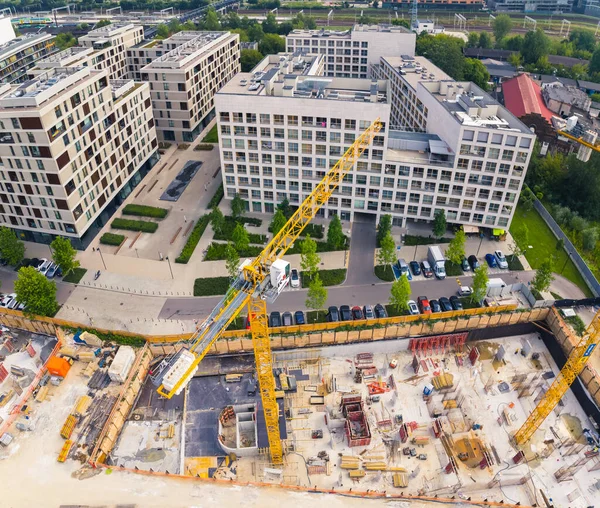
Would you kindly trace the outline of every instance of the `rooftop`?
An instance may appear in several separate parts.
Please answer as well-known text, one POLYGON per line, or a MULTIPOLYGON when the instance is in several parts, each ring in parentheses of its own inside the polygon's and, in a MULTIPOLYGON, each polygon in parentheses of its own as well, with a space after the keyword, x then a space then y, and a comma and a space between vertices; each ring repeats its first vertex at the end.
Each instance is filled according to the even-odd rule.
POLYGON ((390 130, 388 137, 388 147, 385 157, 385 161, 394 162, 418 163, 448 167, 453 167, 455 153, 438 135, 428 133, 394 130, 390 130))
POLYGON ((135 27, 135 25, 131 23, 112 23, 112 24, 92 30, 80 39, 86 40, 101 39, 111 37, 131 29, 135 27))
POLYGON ((544 87, 542 91, 543 97, 547 100, 555 100, 560 102, 572 104, 575 101, 582 101, 586 102, 591 100, 585 92, 574 86, 556 84, 558 85, 548 85, 544 87))
POLYGON ((231 34, 228 32, 182 32, 166 40, 162 44, 167 44, 176 45, 176 47, 167 53, 151 62, 146 68, 178 68, 208 51, 216 44, 227 38, 231 34))
POLYGON ((43 33, 41 34, 27 34, 16 38, 1 45, 0 46, 0 60, 1 60, 17 52, 21 49, 52 38, 50 34, 43 33))
POLYGON ((376 32, 399 33, 410 33, 412 32, 404 27, 384 24, 374 25, 365 25, 355 24, 352 30, 345 30, 341 31, 322 29, 309 30, 307 29, 296 29, 289 33, 288 36, 304 37, 333 38, 351 38, 351 31, 362 32, 376 32))
POLYGON ((93 49, 89 47, 72 47, 53 54, 37 62, 37 67, 42 67, 40 68, 56 66, 63 66, 72 65, 76 62, 94 53, 93 49))
POLYGON ((401 55, 403 56, 382 57, 382 60, 386 62, 416 91, 419 82, 428 81, 453 80, 452 78, 424 57, 420 56, 415 56, 401 55))
POLYGON ((504 99, 505 107, 517 117, 521 117, 528 114, 538 114, 550 121, 553 114, 546 106, 543 100, 540 86, 532 80, 528 74, 523 73, 502 83, 502 88, 504 99))

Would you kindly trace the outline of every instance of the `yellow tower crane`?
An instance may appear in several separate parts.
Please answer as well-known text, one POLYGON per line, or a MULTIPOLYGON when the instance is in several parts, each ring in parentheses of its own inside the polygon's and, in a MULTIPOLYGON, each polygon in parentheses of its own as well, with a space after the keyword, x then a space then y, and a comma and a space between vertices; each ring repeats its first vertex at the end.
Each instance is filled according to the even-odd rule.
POLYGON ((151 373, 151 379, 158 387, 158 393, 167 398, 180 393, 195 374, 199 364, 217 339, 246 305, 247 305, 259 387, 265 419, 272 464, 283 464, 283 452, 279 429, 279 407, 276 400, 266 304, 273 302, 289 282, 290 266, 282 257, 298 238, 304 228, 315 216, 320 208, 326 203, 383 126, 378 118, 360 135, 308 196, 281 230, 254 260, 245 260, 240 266, 240 275, 232 284, 224 297, 189 340, 178 344, 175 348, 176 352, 164 359, 151 373))
POLYGON ((514 439, 517 444, 523 444, 527 442, 563 397, 573 382, 580 373, 593 352, 598 343, 600 336, 600 312, 597 312, 581 340, 574 348, 561 371, 536 407, 515 435, 514 439))

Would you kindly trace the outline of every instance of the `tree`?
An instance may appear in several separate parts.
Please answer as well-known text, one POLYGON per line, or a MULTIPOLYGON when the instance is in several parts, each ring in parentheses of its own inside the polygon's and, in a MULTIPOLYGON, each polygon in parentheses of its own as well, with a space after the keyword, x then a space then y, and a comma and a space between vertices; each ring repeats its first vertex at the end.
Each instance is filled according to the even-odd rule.
POLYGON ((508 37, 504 38, 500 43, 502 49, 513 51, 517 51, 520 52, 524 44, 524 40, 523 36, 519 35, 514 35, 516 36, 508 37))
POLYGON ((446 258, 454 264, 459 266, 465 256, 466 256, 465 246, 466 242, 466 235, 462 227, 456 232, 454 239, 453 237, 446 251, 446 258))
POLYGON ((539 293, 544 291, 548 291, 550 285, 554 279, 553 270, 553 262, 552 258, 547 258, 540 266, 537 271, 531 283, 531 287, 539 293))
POLYGON ((169 37, 169 28, 164 24, 160 24, 156 27, 157 33, 156 31, 157 39, 164 39, 169 37))
POLYGON ((238 28, 230 30, 232 34, 233 33, 237 33, 239 36, 239 41, 242 42, 249 42, 250 40, 248 34, 245 29, 239 28, 238 28))
POLYGON ((252 41, 257 42, 261 41, 264 37, 265 35, 261 25, 257 23, 255 23, 249 27, 247 31, 249 39, 252 41))
POLYGON ((551 43, 549 38, 540 27, 534 31, 529 31, 525 36, 521 51, 524 61, 531 64, 536 63, 540 58, 549 54, 551 43))
POLYGON ((596 42, 594 32, 585 29, 581 29, 575 28, 570 33, 569 39, 574 45, 576 49, 592 52, 594 51, 596 46, 596 42))
POLYGON ((233 218, 237 219, 241 217, 245 214, 246 210, 245 203, 237 193, 232 200, 231 205, 231 211, 233 218))
POLYGON ((103 19, 99 21, 98 22, 95 26, 95 28, 99 28, 110 25, 112 24, 110 20, 104 19, 103 19))
POLYGON ((513 24, 512 19, 506 14, 497 15, 493 23, 493 30, 494 36, 496 41, 499 42, 511 32, 513 24))
POLYGON ((77 252, 73 247, 70 240, 68 238, 58 237, 51 242, 50 247, 52 254, 53 261, 62 269, 64 275, 66 275, 79 267, 80 263, 75 259, 77 252))
POLYGON ((250 49, 242 49, 240 56, 241 68, 242 72, 249 72, 265 57, 258 50, 250 49))
POLYGON ((523 255, 528 245, 529 241, 529 231, 527 226, 524 222, 512 233, 513 241, 510 247, 513 259, 517 256, 523 255))
POLYGON ((73 35, 72 33, 68 32, 64 32, 56 35, 55 42, 56 46, 59 50, 63 50, 71 47, 76 45, 78 41, 73 35))
POLYGON ((285 51, 285 39, 277 34, 265 34, 261 41, 259 43, 259 51, 264 55, 272 54, 276 54, 285 51))
POLYGON ((404 19, 393 19, 392 21, 392 25, 397 26, 403 26, 406 28, 410 29, 410 23, 408 20, 404 19))
POLYGON ((169 32, 171 35, 179 32, 182 30, 182 26, 178 19, 176 18, 172 18, 168 23, 167 25, 169 32))
POLYGON ((529 188, 525 186, 521 191, 519 201, 523 206, 526 212, 533 210, 533 205, 535 198, 534 194, 529 188))
POLYGON ((391 215, 387 214, 381 216, 379 222, 377 230, 377 243, 379 247, 383 238, 387 236, 387 234, 391 232, 392 226, 392 219, 391 215))
POLYGON ((598 232, 596 228, 587 228, 582 233, 582 243, 584 249, 590 251, 594 249, 598 240, 598 232))
POLYGON ((487 294, 488 273, 488 269, 487 264, 483 263, 474 271, 473 284, 473 292, 470 298, 473 303, 480 304, 487 294))
POLYGON ((24 259, 25 249, 24 243, 17 238, 13 230, 5 227, 0 227, 0 256, 12 265, 17 265, 24 259))
POLYGON ((293 211, 290 205, 289 201, 286 196, 282 202, 277 205, 277 209, 281 211, 286 219, 287 221, 293 215, 293 211))
POLYGON ((306 307, 317 311, 317 317, 319 309, 323 309, 327 300, 328 293, 327 289, 323 286, 322 282, 318 273, 317 273, 310 283, 307 293, 307 297, 305 303, 306 307))
POLYGON ((271 13, 267 13, 266 19, 262 23, 262 28, 265 34, 269 33, 274 34, 278 33, 278 25, 277 20, 275 14, 271 13))
POLYGON ((427 34, 417 35, 416 48, 416 53, 420 56, 424 56, 454 79, 459 80, 463 80, 464 64, 465 58, 463 52, 464 42, 458 38, 444 34, 433 35, 427 34))
POLYGON ((232 243, 228 242, 225 253, 226 255, 226 267, 230 278, 235 279, 238 277, 239 273, 240 259, 238 254, 232 243))
POLYGON ((410 284, 406 275, 404 274, 392 284, 391 289, 389 303, 395 307, 398 312, 404 312, 408 310, 408 303, 411 292, 410 284))
POLYGON ((249 237, 248 233, 242 224, 238 223, 234 229, 232 236, 233 241, 237 250, 242 251, 247 249, 249 245, 249 237))
POLYGON ((486 32, 482 32, 480 33, 478 46, 481 48, 488 49, 493 47, 493 41, 491 35, 486 32))
POLYGON ((475 32, 470 32, 467 40, 466 47, 471 48, 475 48, 479 46, 479 33, 475 32))
POLYGON ((433 233, 436 238, 442 238, 446 231, 447 226, 445 213, 443 209, 437 209, 434 216, 433 227, 433 233))
POLYGON ((330 221, 327 233, 327 242, 331 248, 336 249, 342 249, 345 245, 346 239, 343 233, 341 221, 336 213, 330 221))
POLYGON ((589 73, 592 74, 599 72, 600 72, 600 47, 593 52, 593 53, 588 66, 589 73))
POLYGON ((488 83, 490 80, 490 75, 487 69, 480 59, 476 59, 466 58, 464 62, 464 80, 471 81, 484 90, 487 91, 488 87, 488 83))
POLYGON ((300 263, 302 271, 311 277, 315 276, 318 272, 320 262, 320 258, 317 252, 317 244, 308 234, 301 243, 301 261, 300 263))
POLYGON ((225 219, 223 214, 219 208, 215 206, 212 211, 210 215, 210 220, 212 228, 215 233, 219 233, 222 232, 223 227, 225 223, 225 219))
POLYGON ((378 254, 378 264, 383 265, 390 266, 397 260, 396 247, 392 234, 388 231, 387 235, 381 240, 380 247, 378 254))
POLYGON ((278 208, 274 215, 270 225, 270 229, 274 236, 284 227, 287 222, 287 220, 285 216, 281 210, 278 208))
POLYGON ((56 284, 32 267, 23 267, 18 271, 18 276, 14 283, 14 288, 18 301, 26 306, 25 313, 29 315, 54 316, 58 309, 58 305, 56 299, 56 284))
POLYGON ((510 55, 509 56, 507 60, 513 67, 517 68, 521 66, 522 64, 522 57, 520 53, 514 53, 510 55))
POLYGON ((221 30, 221 25, 219 21, 219 18, 215 10, 212 7, 207 10, 207 12, 203 22, 203 26, 205 30, 212 31, 216 31, 221 30))

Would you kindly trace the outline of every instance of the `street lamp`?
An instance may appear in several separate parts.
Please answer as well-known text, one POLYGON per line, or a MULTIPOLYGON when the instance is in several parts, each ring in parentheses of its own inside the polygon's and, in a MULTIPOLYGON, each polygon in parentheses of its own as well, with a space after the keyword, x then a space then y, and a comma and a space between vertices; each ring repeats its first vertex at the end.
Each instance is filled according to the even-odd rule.
POLYGON ((170 257, 166 256, 166 260, 167 260, 171 275, 172 279, 174 279, 174 278, 173 274, 172 269, 169 258, 170 257))
POLYGON ((480 248, 481 248, 484 236, 483 233, 480 233, 480 243, 477 252, 476 256, 479 256, 480 248))
POLYGON ((563 266, 560 273, 562 275, 564 270, 566 267, 566 265, 570 259, 571 254, 570 251, 566 251, 567 253, 567 257, 563 266))
POLYGON ((105 270, 107 270, 107 268, 105 262, 103 258, 102 253, 99 247, 97 248, 93 248, 93 251, 97 251, 100 255, 100 257, 101 259, 105 270))

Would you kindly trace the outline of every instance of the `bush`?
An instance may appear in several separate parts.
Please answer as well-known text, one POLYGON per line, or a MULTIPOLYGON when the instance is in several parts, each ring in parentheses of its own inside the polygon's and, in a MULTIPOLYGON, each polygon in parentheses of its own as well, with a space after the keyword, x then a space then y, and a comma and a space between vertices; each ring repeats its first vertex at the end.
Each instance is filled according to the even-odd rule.
POLYGON ((431 237, 427 237, 411 235, 404 235, 404 245, 407 246, 428 245, 432 245, 444 243, 450 243, 452 239, 448 238, 442 238, 438 239, 431 237))
POLYGON ((158 146, 160 148, 158 149, 166 150, 171 147, 171 143, 165 142, 160 142, 158 146))
MULTIPOLYGON (((237 219, 237 220, 230 216, 226 216, 222 229, 220 232, 214 234, 214 239, 217 240, 229 241, 233 241, 233 232, 235 228, 238 223, 244 224, 246 220, 243 218, 237 219)), ((250 243, 255 244, 262 244, 266 243, 267 239, 266 235, 258 234, 248 233, 250 243)))
POLYGON ((200 217, 194 227, 190 235, 179 256, 175 260, 176 263, 187 264, 191 257, 201 237, 210 221, 208 214, 204 216, 200 217))
POLYGON ((524 268, 518 256, 517 256, 510 255, 506 257, 508 264, 508 269, 512 271, 522 271, 525 269, 524 268))
POLYGON ((306 314, 306 320, 307 324, 319 323, 323 323, 326 322, 326 316, 327 312, 326 310, 322 310, 316 311, 317 310, 313 310, 311 311, 307 311, 306 314))
MULTIPOLYGON (((347 249, 348 241, 347 236, 346 238, 345 246, 339 249, 333 248, 326 242, 316 242, 317 248, 317 252, 319 253, 336 251, 343 250, 347 249)), ((296 254, 301 254, 301 248, 302 240, 299 240, 294 243, 294 246, 289 249, 286 253, 287 255, 296 254)))
POLYGON ((87 271, 87 269, 81 268, 75 268, 75 269, 70 272, 70 273, 63 277, 63 282, 67 282, 71 283, 78 284, 83 277, 87 271))
POLYGON ((158 229, 158 224, 153 222, 144 221, 119 218, 115 218, 111 223, 111 227, 115 229, 121 229, 133 231, 139 231, 144 232, 153 233, 158 229))
POLYGON ((462 276, 465 274, 464 273, 460 265, 455 264, 448 260, 445 263, 445 267, 446 275, 449 276, 462 276))
POLYGON ((199 143, 201 144, 196 145, 194 149, 196 151, 209 151, 213 150, 214 146, 213 144, 203 143, 199 143))
POLYGON ((188 149, 190 145, 186 143, 182 143, 177 146, 178 150, 184 150, 188 149))
POLYGON ((222 184, 221 184, 209 202, 207 206, 207 209, 211 210, 216 206, 218 206, 224 196, 224 189, 222 184))
MULTIPOLYGON (((227 259, 226 253, 227 245, 228 244, 212 242, 208 248, 204 260, 207 261, 223 260, 227 259)), ((249 246, 246 250, 238 250, 236 249, 241 259, 242 258, 253 258, 259 255, 262 251, 262 247, 249 246)))
POLYGON ((381 280, 387 282, 391 282, 395 281, 395 278, 392 267, 389 265, 377 265, 374 269, 375 275, 381 280))
POLYGON ((107 232, 102 235, 100 239, 100 243, 102 244, 116 246, 120 246, 126 237, 124 235, 107 232))
POLYGON ((135 347, 142 347, 146 342, 145 338, 138 336, 126 336, 115 334, 111 332, 104 332, 91 328, 84 327, 76 328, 62 325, 62 328, 69 332, 73 333, 86 331, 87 332, 95 335, 104 342, 111 342, 122 345, 129 345, 135 347))
MULTIPOLYGON (((312 239, 322 239, 324 236, 324 229, 322 225, 316 224, 307 224, 300 235, 300 237, 305 237, 309 234, 312 239)), ((267 231, 272 232, 271 226, 270 225, 267 231)))
POLYGON ((230 283, 229 277, 216 277, 212 278, 199 278, 194 281, 194 296, 203 296, 224 295, 229 287, 230 283))
POLYGON ((168 213, 168 209, 144 205, 132 204, 128 204, 123 208, 122 213, 126 215, 144 216, 146 217, 159 218, 161 219, 166 217, 168 213))
POLYGON ((578 316, 578 315, 566 318, 566 322, 568 322, 573 328, 575 332, 578 336, 582 337, 585 332, 586 328, 586 326, 582 319, 578 316))
MULTIPOLYGON (((319 270, 318 273, 323 284, 323 286, 333 286, 342 284, 346 278, 347 269, 331 269, 329 270, 319 270)), ((312 279, 308 274, 301 272, 301 279, 303 287, 308 288, 312 279)))

